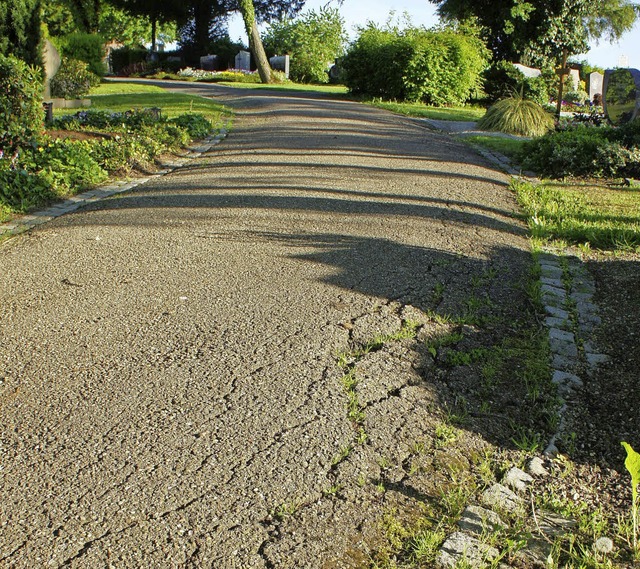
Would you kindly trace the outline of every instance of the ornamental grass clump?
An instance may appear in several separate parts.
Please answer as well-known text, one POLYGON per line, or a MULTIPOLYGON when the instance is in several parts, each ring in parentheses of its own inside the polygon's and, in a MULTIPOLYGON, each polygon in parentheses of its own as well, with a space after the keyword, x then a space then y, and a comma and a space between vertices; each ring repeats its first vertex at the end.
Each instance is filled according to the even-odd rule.
POLYGON ((533 137, 542 136, 554 128, 554 121, 552 115, 536 102, 516 96, 512 96, 501 100, 490 107, 478 123, 478 127, 484 130, 497 131, 516 135, 533 137))

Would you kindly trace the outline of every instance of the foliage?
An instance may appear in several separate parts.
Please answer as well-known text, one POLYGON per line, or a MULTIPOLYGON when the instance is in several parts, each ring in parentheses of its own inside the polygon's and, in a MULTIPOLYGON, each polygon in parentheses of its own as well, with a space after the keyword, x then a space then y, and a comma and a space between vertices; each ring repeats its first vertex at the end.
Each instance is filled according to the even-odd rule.
POLYGON ((14 57, 7 57, 0 55, 0 153, 11 154, 20 148, 34 143, 42 131, 44 116, 42 108, 42 77, 38 69, 28 66, 22 61, 14 57))
POLYGON ((346 37, 344 26, 344 21, 337 9, 324 6, 318 12, 311 10, 296 20, 286 20, 272 23, 268 29, 263 39, 266 51, 274 55, 282 55, 287 54, 291 56, 290 71, 290 78, 295 81, 304 83, 309 82, 328 83, 327 66, 343 54, 346 37))
POLYGON ((103 61, 105 54, 104 45, 105 43, 104 38, 96 34, 78 33, 74 33, 58 39, 62 58, 78 60, 86 63, 90 72, 100 77, 104 76, 105 72, 105 67, 103 61))
POLYGON ((563 248, 570 244, 603 250, 618 251, 640 251, 640 212, 637 206, 637 189, 608 187, 602 185, 548 182, 535 185, 527 182, 513 181, 512 187, 527 217, 532 237, 544 245, 553 245, 557 243, 563 248))
POLYGON ((85 62, 73 59, 65 59, 57 73, 51 80, 50 84, 52 96, 68 99, 74 99, 84 97, 92 87, 97 86, 100 82, 100 78, 89 70, 88 66, 85 62))
POLYGON ((592 127, 581 125, 573 126, 563 131, 553 132, 525 144, 522 155, 522 163, 525 168, 532 169, 543 175, 552 177, 581 176, 611 177, 640 175, 640 129, 632 123, 628 126, 619 128, 605 127, 592 127))
POLYGON ((485 114, 486 109, 482 107, 465 106, 457 107, 452 106, 442 107, 428 106, 423 103, 393 102, 386 102, 375 99, 368 103, 373 106, 408 116, 433 119, 438 120, 461 121, 477 121, 485 114))
POLYGON ((12 55, 32 65, 42 65, 42 42, 40 10, 41 0, 1 0, 0 5, 0 55, 12 55))
POLYGON ((638 485, 640 482, 640 455, 626 442, 621 442, 622 446, 625 448, 627 455, 625 462, 625 467, 631 476, 632 498, 633 539, 633 547, 636 552, 638 551, 637 529, 638 523, 638 485))
POLYGON ((494 102, 518 92, 524 98, 538 103, 543 106, 549 102, 549 85, 543 76, 533 78, 527 77, 509 61, 497 61, 484 71, 483 75, 484 83, 484 90, 491 102, 494 102))
POLYGON ((120 74, 123 69, 133 64, 145 62, 149 53, 147 49, 125 46, 111 51, 110 55, 111 65, 114 73, 120 74))
POLYGON ((370 22, 367 27, 360 30, 359 36, 349 49, 343 60, 345 83, 354 94, 391 99, 422 102, 435 105, 458 104, 465 102, 480 83, 480 73, 486 64, 488 53, 478 38, 464 30, 458 31, 454 29, 428 30, 417 28, 408 28, 402 31, 396 28, 381 29, 370 22))
POLYGON ((554 124, 552 116, 536 102, 516 96, 502 99, 490 107, 485 115, 478 123, 478 127, 482 129, 524 136, 541 136, 553 128, 554 124))
POLYGON ((429 0, 438 6, 438 13, 446 19, 461 20, 476 18, 484 30, 484 36, 496 60, 520 61, 538 66, 545 61, 557 61, 565 48, 572 54, 584 53, 587 49, 587 39, 604 37, 615 41, 626 31, 632 28, 636 15, 633 5, 629 0, 565 0, 554 2, 536 0, 429 0))
POLYGON ((212 123, 200 114, 190 113, 188 114, 184 114, 171 120, 172 122, 178 126, 186 130, 190 137, 194 139, 206 138, 212 130, 212 123))

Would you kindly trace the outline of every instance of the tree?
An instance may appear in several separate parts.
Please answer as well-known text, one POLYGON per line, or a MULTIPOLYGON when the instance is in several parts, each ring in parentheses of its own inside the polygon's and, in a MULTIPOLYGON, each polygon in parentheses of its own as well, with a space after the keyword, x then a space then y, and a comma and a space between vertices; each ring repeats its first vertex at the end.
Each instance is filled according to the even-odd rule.
POLYGON ((536 65, 558 61, 565 51, 570 55, 587 51, 589 38, 596 40, 603 37, 614 40, 633 27, 639 7, 628 0, 429 0, 438 6, 438 13, 445 19, 461 21, 475 17, 484 30, 484 36, 496 60, 511 60, 536 65))
POLYGON ((265 52, 257 25, 254 5, 252 0, 238 0, 239 8, 242 15, 247 35, 249 39, 249 47, 254 57, 262 83, 269 83, 271 80, 271 71, 268 59, 265 52))
POLYGON ((269 27, 263 38, 266 50, 274 54, 287 54, 292 56, 290 75, 293 80, 303 82, 328 82, 327 65, 342 55, 347 38, 344 29, 344 22, 338 10, 329 8, 325 6, 318 12, 311 10, 296 20, 286 19, 272 23, 269 27))
POLYGON ((41 8, 41 0, 2 0, 0 4, 0 55, 12 55, 32 65, 42 65, 41 8))

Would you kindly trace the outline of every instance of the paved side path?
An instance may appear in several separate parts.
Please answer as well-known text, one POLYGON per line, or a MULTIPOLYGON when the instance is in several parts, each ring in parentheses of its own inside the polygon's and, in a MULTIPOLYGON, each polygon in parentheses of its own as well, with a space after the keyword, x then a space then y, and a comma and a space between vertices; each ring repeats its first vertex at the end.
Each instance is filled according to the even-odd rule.
POLYGON ((365 558, 383 512, 403 495, 402 478, 382 497, 371 484, 380 477, 384 456, 402 462, 409 444, 430 428, 429 417, 441 410, 446 389, 408 360, 401 346, 396 358, 405 375, 385 372, 385 361, 370 362, 371 380, 359 395, 367 416, 356 425, 349 416, 336 355, 383 333, 395 333, 407 319, 427 321, 430 309, 456 315, 468 303, 472 285, 490 269, 500 276, 491 287, 495 309, 523 301, 515 284, 526 273, 530 258, 506 179, 466 147, 403 118, 354 103, 193 86, 236 107, 239 113, 229 137, 213 151, 168 175, 55 220, 0 246, 0 566, 23 567, 345 567, 365 558))

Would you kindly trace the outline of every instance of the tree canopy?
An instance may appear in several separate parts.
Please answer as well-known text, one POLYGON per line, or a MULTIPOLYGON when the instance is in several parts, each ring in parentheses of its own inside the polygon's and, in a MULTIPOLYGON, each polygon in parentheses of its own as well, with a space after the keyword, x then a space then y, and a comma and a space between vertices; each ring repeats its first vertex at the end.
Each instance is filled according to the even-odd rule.
POLYGON ((485 38, 496 59, 517 61, 540 65, 559 58, 565 48, 570 55, 588 51, 588 41, 603 38, 616 41, 624 33, 632 28, 638 14, 639 6, 627 0, 428 0, 438 6, 438 14, 445 19, 463 21, 474 17, 483 28, 485 38))
POLYGON ((42 65, 41 40, 41 33, 40 29, 41 19, 41 0, 2 0, 0 4, 0 55, 12 55, 30 64, 37 65, 42 65))

